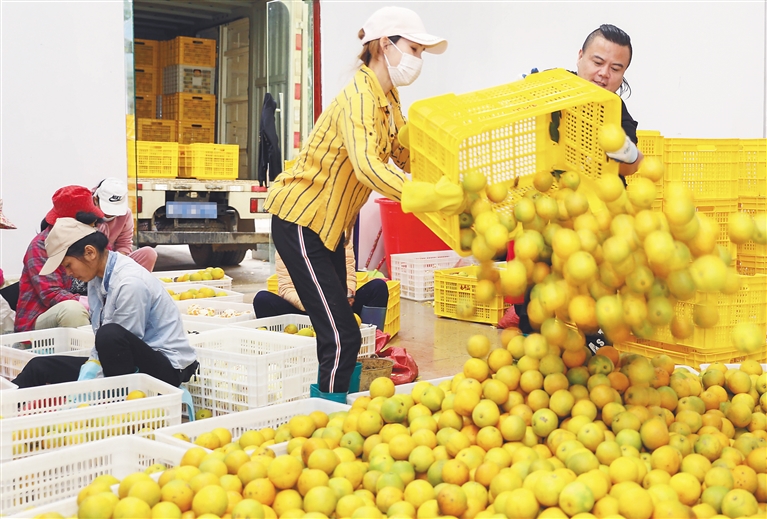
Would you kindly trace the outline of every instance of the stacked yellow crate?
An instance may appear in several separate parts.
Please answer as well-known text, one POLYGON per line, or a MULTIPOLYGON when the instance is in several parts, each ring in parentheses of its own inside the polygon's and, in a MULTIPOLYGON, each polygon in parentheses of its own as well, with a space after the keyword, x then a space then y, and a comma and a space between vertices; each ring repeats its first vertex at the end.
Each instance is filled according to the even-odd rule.
POLYGON ((160 41, 137 39, 134 42, 134 84, 136 100, 135 114, 138 119, 154 119, 157 115, 157 97, 160 92, 161 70, 159 60, 159 47, 160 41))
MULTIPOLYGON (((753 217, 759 217, 764 218, 767 213, 767 139, 741 139, 739 168, 738 191, 738 210, 749 214, 753 217)), ((737 263, 739 272, 746 275, 767 274, 767 245, 757 244, 752 240, 737 246, 737 263)))

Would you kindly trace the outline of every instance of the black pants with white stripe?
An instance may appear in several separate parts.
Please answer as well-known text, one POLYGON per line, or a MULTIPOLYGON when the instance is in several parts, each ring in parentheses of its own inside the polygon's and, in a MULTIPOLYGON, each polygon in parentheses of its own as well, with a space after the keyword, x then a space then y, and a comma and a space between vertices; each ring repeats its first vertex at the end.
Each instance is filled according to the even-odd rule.
POLYGON ((360 331, 347 298, 345 249, 342 239, 334 251, 327 249, 317 234, 308 228, 284 221, 276 216, 272 216, 272 236, 275 246, 285 265, 315 330, 317 342, 317 352, 319 363, 319 389, 323 392, 347 392, 361 344, 360 331))

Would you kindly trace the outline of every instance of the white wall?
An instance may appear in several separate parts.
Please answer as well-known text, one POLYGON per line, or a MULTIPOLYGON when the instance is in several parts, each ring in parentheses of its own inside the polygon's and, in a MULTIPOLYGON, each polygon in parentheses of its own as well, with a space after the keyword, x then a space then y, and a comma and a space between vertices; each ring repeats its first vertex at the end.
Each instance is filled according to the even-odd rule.
MULTIPOLYGON (((401 90, 404 109, 416 100, 449 92, 462 93, 510 82, 533 67, 541 69, 560 67, 574 70, 578 51, 588 33, 603 23, 611 23, 625 30, 631 37, 635 55, 626 75, 634 93, 625 102, 641 129, 658 130, 666 137, 711 138, 767 138, 767 88, 765 82, 767 14, 767 2, 545 2, 485 2, 481 1, 389 2, 323 0, 321 6, 323 107, 327 105, 352 77, 360 44, 356 36, 364 21, 379 7, 398 4, 419 12, 429 32, 449 39, 448 52, 438 56, 425 54, 423 73, 414 84, 401 90)), ((359 253, 365 260, 378 230, 377 205, 370 201, 363 211, 359 253)))
POLYGON ((92 187, 103 177, 126 175, 125 117, 126 95, 123 41, 123 0, 104 0, 97 2, 78 2, 55 0, 46 2, 3 2, 0 20, 2 73, 0 113, 0 196, 4 201, 4 213, 19 229, 0 231, 0 264, 7 278, 18 277, 21 272, 23 256, 42 219, 51 207, 51 197, 60 186, 76 184, 92 187))

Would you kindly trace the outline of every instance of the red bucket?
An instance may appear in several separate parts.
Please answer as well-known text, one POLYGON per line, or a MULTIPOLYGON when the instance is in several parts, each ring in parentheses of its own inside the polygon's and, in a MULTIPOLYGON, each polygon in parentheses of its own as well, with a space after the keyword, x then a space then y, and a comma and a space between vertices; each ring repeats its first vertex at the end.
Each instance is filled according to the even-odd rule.
POLYGON ((391 263, 390 258, 392 254, 449 250, 450 248, 427 227, 424 223, 411 213, 407 214, 402 212, 400 203, 383 197, 375 200, 379 204, 387 267, 391 274, 391 263))

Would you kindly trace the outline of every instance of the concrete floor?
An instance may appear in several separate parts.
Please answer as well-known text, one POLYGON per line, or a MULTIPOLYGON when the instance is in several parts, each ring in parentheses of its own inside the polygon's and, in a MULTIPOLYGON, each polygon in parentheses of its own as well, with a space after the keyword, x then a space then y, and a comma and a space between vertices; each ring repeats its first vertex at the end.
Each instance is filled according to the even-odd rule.
MULTIPOLYGON (((469 358, 465 348, 468 338, 473 335, 480 334, 488 336, 494 344, 499 340, 500 331, 492 326, 436 317, 434 314, 431 301, 421 303, 402 299, 400 306, 400 331, 389 344, 393 347, 404 347, 414 358, 419 368, 419 379, 425 380, 453 375, 462 370, 463 363, 469 358)), ((233 278, 233 290, 244 293, 244 302, 252 301, 256 292, 266 289, 267 278, 273 273, 266 253, 259 251, 254 255, 249 253, 239 266, 226 268, 226 274, 233 278)), ((197 269, 186 246, 157 246, 158 258, 154 271, 197 269)))

